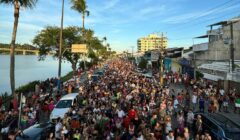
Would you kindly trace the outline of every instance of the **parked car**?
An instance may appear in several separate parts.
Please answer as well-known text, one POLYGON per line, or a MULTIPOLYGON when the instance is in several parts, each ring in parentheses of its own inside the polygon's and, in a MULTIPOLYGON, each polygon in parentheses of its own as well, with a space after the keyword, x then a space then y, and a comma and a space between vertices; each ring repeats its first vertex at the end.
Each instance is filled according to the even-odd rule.
POLYGON ((240 128, 232 123, 231 122, 231 121, 226 118, 222 118, 224 117, 218 115, 214 115, 199 113, 195 113, 195 118, 197 115, 201 115, 203 124, 203 130, 209 132, 212 137, 212 139, 217 140, 235 140, 239 139, 240 135, 240 128))
POLYGON ((48 136, 51 132, 54 132, 54 125, 52 123, 48 122, 46 123, 36 124, 26 129, 22 132, 16 137, 16 140, 46 140, 48 136))
POLYGON ((99 75, 98 74, 94 74, 91 76, 91 80, 94 82, 95 82, 99 79, 99 75))
POLYGON ((51 111, 50 120, 52 121, 58 118, 58 117, 63 118, 65 114, 66 113, 67 113, 71 106, 75 103, 77 103, 77 97, 78 93, 72 93, 68 94, 62 97, 57 103, 54 108, 52 112, 51 111))
POLYGON ((104 69, 106 69, 108 68, 108 64, 104 64, 103 68, 104 66, 104 69))
POLYGON ((16 123, 17 125, 18 123, 18 117, 14 116, 16 117, 9 118, 6 120, 0 123, 0 136, 1 134, 3 139, 7 139, 7 137, 8 133, 12 130, 15 130, 17 127, 16 123))
POLYGON ((104 74, 104 70, 99 70, 95 73, 98 74, 99 76, 103 76, 104 74))

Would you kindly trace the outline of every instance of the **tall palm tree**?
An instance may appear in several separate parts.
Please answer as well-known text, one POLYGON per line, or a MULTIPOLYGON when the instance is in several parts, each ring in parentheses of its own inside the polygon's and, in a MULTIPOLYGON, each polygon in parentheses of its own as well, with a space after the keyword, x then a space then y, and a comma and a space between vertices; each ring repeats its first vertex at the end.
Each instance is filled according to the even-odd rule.
POLYGON ((86 0, 71 0, 72 4, 72 7, 71 8, 75 10, 81 14, 82 14, 82 32, 84 38, 85 26, 85 17, 88 16, 89 16, 90 12, 86 9, 88 8, 86 2, 86 0))
POLYGON ((107 37, 105 37, 107 36, 103 37, 103 42, 106 42, 107 41, 107 37))
POLYGON ((108 42, 106 45, 108 51, 110 51, 110 44, 108 42))
POLYGON ((18 23, 20 12, 20 7, 32 9, 34 7, 38 0, 0 0, 0 4, 4 4, 13 5, 14 7, 14 22, 12 34, 10 56, 10 82, 12 95, 15 95, 15 46, 17 31, 18 23))

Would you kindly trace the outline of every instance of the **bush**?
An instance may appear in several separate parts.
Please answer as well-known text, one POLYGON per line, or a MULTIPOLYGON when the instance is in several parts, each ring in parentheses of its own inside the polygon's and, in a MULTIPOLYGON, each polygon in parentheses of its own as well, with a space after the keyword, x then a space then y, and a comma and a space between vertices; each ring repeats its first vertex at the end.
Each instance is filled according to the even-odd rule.
POLYGON ((20 87, 17 89, 16 88, 16 92, 21 93, 26 93, 35 91, 35 86, 36 84, 40 84, 40 81, 33 81, 25 85, 20 87))

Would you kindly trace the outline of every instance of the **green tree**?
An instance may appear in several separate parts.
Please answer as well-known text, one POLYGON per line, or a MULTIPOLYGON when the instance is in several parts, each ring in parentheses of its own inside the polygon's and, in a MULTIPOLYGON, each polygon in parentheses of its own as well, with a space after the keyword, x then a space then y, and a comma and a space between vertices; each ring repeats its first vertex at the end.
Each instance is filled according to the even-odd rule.
POLYGON ((147 63, 149 62, 145 59, 143 57, 139 63, 138 67, 142 69, 146 69, 147 67, 147 63))
POLYGON ((85 31, 85 24, 84 26, 85 22, 85 17, 88 16, 89 16, 90 12, 86 9, 88 8, 86 2, 86 0, 71 0, 72 4, 72 7, 71 8, 75 10, 81 14, 82 16, 82 33, 84 37, 85 31))
MULTIPOLYGON (((39 58, 40 60, 44 60, 47 54, 50 52, 54 53, 54 57, 58 57, 58 53, 59 47, 58 48, 59 42, 60 28, 55 26, 47 26, 46 28, 42 30, 35 36, 33 40, 33 44, 37 46, 39 49, 39 58)), ((83 40, 81 33, 82 29, 79 27, 75 26, 71 26, 63 29, 63 58, 64 59, 71 63, 73 71, 75 72, 77 68, 77 62, 78 64, 80 58, 80 54, 74 53, 72 53, 70 49, 72 44, 78 44, 82 42, 83 40)), ((88 57, 96 61, 96 59, 97 61, 99 56, 96 54, 101 54, 101 51, 105 49, 100 40, 96 37, 94 37, 94 31, 87 29, 86 32, 86 36, 88 47, 88 57)))
MULTIPOLYGON (((54 57, 58 57, 59 46, 58 48, 59 42, 60 28, 55 26, 47 26, 47 27, 38 33, 33 40, 33 44, 38 46, 39 48, 39 56, 40 60, 44 60, 45 56, 50 52, 52 52, 54 53, 54 57)), ((82 41, 81 32, 81 28, 75 26, 71 26, 63 29, 63 52, 62 54, 64 59, 71 63, 74 74, 76 71, 77 67, 76 67, 78 62, 80 58, 80 54, 74 53, 72 53, 70 49, 72 44, 76 44, 81 42, 82 41)))
POLYGON ((12 94, 15 94, 15 45, 17 32, 19 16, 20 11, 20 7, 27 8, 28 8, 32 9, 35 5, 37 2, 37 0, 0 0, 0 4, 4 4, 13 5, 14 9, 14 23, 13 27, 11 43, 10 60, 10 80, 11 90, 12 94))
POLYGON ((104 38, 103 36, 102 42, 105 43, 106 43, 107 39, 106 35, 104 38))

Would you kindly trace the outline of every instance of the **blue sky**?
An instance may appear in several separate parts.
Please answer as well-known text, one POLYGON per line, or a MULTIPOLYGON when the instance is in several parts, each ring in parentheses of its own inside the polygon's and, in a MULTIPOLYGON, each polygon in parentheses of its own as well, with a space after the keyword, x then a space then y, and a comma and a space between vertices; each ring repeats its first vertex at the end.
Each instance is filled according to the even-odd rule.
MULTIPOLYGON (((205 34, 209 24, 234 17, 235 16, 240 15, 240 0, 87 0, 88 6, 90 11, 90 15, 86 20, 86 27, 94 30, 96 35, 101 38, 105 36, 113 49, 117 51, 131 50, 131 46, 135 46, 134 50, 136 51, 136 42, 139 37, 147 36, 149 33, 162 32, 166 33, 169 40, 169 47, 187 47, 193 44, 192 38, 201 35, 205 34)), ((43 28, 48 25, 53 25, 60 26, 61 6, 61 0, 39 0, 35 8, 31 10, 27 9, 21 9, 17 39, 17 43, 31 43, 35 35, 43 28)), ((6 43, 10 43, 13 23, 13 7, 6 5, 0 5, 0 42, 6 43)), ((81 26, 81 15, 70 9, 71 5, 69 0, 65 0, 65 9, 64 26, 75 25, 81 26)), ((203 42, 206 40, 194 40, 195 43, 203 42)))

